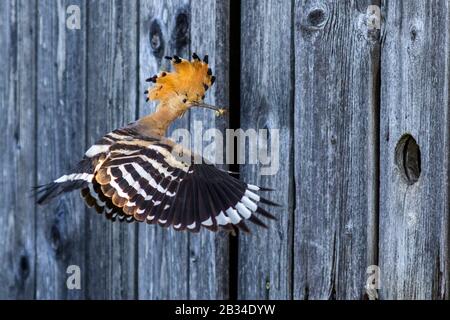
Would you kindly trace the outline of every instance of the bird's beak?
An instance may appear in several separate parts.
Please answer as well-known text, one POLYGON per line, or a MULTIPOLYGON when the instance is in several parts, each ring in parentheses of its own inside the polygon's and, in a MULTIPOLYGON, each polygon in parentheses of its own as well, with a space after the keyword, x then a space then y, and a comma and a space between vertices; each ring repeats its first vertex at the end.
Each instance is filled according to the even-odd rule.
POLYGON ((227 109, 223 108, 219 108, 215 106, 204 103, 198 103, 194 104, 190 107, 194 107, 205 108, 210 109, 215 111, 217 116, 222 116, 226 114, 227 113, 227 109))

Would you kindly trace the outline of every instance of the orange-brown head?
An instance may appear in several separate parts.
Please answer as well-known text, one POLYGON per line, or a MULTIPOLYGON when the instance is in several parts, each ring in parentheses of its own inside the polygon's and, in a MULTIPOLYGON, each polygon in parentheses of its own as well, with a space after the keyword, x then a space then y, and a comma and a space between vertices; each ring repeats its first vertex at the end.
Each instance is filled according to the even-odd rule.
POLYGON ((192 61, 188 61, 175 56, 166 58, 172 61, 173 68, 173 72, 162 72, 146 80, 155 84, 145 92, 147 100, 155 100, 160 102, 155 112, 138 120, 136 126, 143 134, 154 134, 163 136, 172 122, 183 115, 189 108, 196 107, 208 108, 216 111, 217 115, 223 115, 225 110, 203 103, 206 92, 213 84, 215 80, 211 70, 208 66, 208 55, 202 61, 194 52, 192 61))
POLYGON ((146 91, 147 100, 156 100, 160 101, 158 108, 164 108, 169 112, 181 115, 190 107, 214 107, 204 104, 205 93, 213 84, 215 80, 211 70, 208 65, 208 55, 204 57, 203 61, 194 53, 191 61, 180 58, 178 56, 170 57, 165 57, 172 62, 173 68, 173 72, 162 72, 146 80, 155 84, 146 91))

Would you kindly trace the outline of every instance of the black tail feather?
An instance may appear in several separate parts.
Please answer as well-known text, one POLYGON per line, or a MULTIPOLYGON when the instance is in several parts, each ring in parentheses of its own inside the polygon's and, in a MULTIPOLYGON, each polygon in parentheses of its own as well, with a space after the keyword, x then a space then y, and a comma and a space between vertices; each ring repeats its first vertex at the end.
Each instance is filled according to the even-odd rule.
POLYGON ((279 207, 281 207, 281 205, 279 204, 269 200, 262 197, 260 197, 260 202, 268 205, 279 207))
POLYGON ((54 182, 47 184, 39 186, 33 188, 35 194, 37 198, 37 202, 40 206, 48 203, 55 198, 63 193, 68 192, 85 187, 87 185, 86 181, 80 180, 76 180, 74 181, 67 181, 62 183, 58 183, 54 182))
POLYGON ((256 211, 256 213, 258 213, 265 217, 269 219, 276 220, 277 220, 276 217, 264 209, 260 207, 258 207, 256 211))

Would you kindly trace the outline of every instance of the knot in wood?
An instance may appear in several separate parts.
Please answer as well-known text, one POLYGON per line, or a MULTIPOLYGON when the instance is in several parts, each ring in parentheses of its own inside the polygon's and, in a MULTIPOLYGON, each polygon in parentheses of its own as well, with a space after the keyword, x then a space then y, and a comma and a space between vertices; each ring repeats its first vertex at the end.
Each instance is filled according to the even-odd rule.
POLYGON ((150 24, 149 36, 150 44, 152 51, 153 55, 158 58, 161 59, 164 53, 164 42, 163 35, 161 29, 160 22, 156 19, 154 19, 150 24))

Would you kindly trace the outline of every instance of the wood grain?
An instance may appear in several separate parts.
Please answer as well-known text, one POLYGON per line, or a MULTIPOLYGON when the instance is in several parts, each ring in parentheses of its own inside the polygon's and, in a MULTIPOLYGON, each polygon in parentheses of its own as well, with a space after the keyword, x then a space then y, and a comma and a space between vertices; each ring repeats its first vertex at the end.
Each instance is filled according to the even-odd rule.
MULTIPOLYGON (((88 138, 86 144, 91 145, 102 136, 113 129, 123 126, 135 119, 136 112, 137 66, 137 14, 138 10, 136 2, 125 1, 104 1, 88 2, 88 10, 87 49, 89 53, 87 60, 87 117, 86 121, 88 138)), ((86 246, 87 298, 98 299, 131 299, 136 297, 136 232, 137 228, 136 224, 112 223, 92 210, 86 210, 87 227, 85 236, 86 246)))
POLYGON ((255 225, 250 226, 252 234, 239 234, 238 281, 238 299, 289 299, 292 295, 292 224, 294 199, 293 194, 293 179, 287 178, 293 175, 293 140, 293 95, 294 91, 292 37, 292 6, 290 2, 282 1, 244 1, 241 7, 241 124, 242 130, 279 129, 279 150, 270 150, 278 156, 280 165, 275 175, 260 176, 262 165, 247 164, 240 166, 241 180, 277 190, 263 195, 280 204, 280 208, 270 208, 271 212, 277 217, 278 221, 268 221, 268 229, 263 229, 255 225))
MULTIPOLYGON (((143 116, 154 111, 157 104, 145 102, 144 92, 150 85, 144 81, 163 69, 169 70, 169 61, 163 57, 176 55, 186 58, 189 54, 190 32, 190 12, 189 1, 185 0, 175 1, 165 1, 145 0, 140 2, 139 65, 139 117, 143 116)), ((176 232, 172 228, 164 229, 160 227, 144 223, 139 225, 138 249, 139 255, 138 269, 139 281, 138 293, 140 299, 189 299, 189 234, 176 232)), ((178 128, 184 128, 189 129, 189 119, 185 117, 176 121, 170 128, 170 132, 178 128)))
POLYGON ((373 1, 344 2, 340 1, 295 1, 295 8, 295 144, 295 175, 296 195, 294 261, 294 299, 361 299, 365 296, 366 270, 368 266, 376 263, 377 168, 377 125, 378 113, 377 90, 377 74, 379 67, 379 48, 377 34, 369 30, 367 23, 367 8, 373 1))
MULTIPOLYGON (((204 0, 191 2, 191 40, 190 45, 191 53, 195 52, 202 57, 207 53, 209 57, 209 64, 217 80, 207 93, 205 101, 214 105, 225 107, 229 107, 229 33, 230 5, 229 0, 204 0)), ((225 232, 213 233, 207 230, 203 230, 198 234, 191 234, 189 245, 190 258, 189 299, 227 299, 229 295, 229 234, 225 232)), ((203 133, 210 129, 216 129, 225 134, 224 128, 228 127, 227 118, 218 118, 212 110, 194 109, 190 111, 190 125, 192 135, 196 129, 196 123, 202 123, 203 133)), ((214 160, 215 154, 205 154, 210 160, 214 160)), ((203 147, 207 146, 211 141, 204 141, 203 147)), ((221 150, 215 150, 219 154, 221 150)))
MULTIPOLYGON (((42 185, 64 174, 76 164, 84 152, 86 134, 84 125, 85 121, 85 62, 86 54, 85 45, 86 29, 72 30, 66 28, 66 7, 71 4, 78 5, 83 13, 87 10, 84 1, 38 1, 39 33, 37 51, 37 94, 38 100, 37 129, 37 170, 38 184, 42 185)), ((62 196, 47 206, 38 207, 36 225, 37 238, 36 249, 39 254, 36 255, 36 299, 64 299, 85 298, 85 290, 67 290, 66 283, 68 275, 66 271, 69 265, 78 265, 81 269, 82 289, 86 286, 85 276, 85 222, 84 205, 77 192, 62 196)))
POLYGON ((448 257, 449 203, 449 156, 450 152, 449 135, 449 64, 449 5, 447 1, 411 1, 404 3, 393 1, 384 1, 386 23, 382 48, 381 117, 381 156, 380 243, 381 299, 449 299, 449 261, 448 257), (396 162, 395 151, 397 144, 405 133, 412 135, 419 145, 421 156, 421 173, 418 181, 413 184, 408 184, 402 174, 404 166, 403 161, 396 162))
POLYGON ((35 140, 36 94, 36 21, 37 15, 35 2, 26 1, 8 1, 0 2, 0 58, 2 62, 0 66, 0 129, 2 136, 0 147, 0 181, 0 235, 1 240, 0 253, 1 268, 0 277, 0 299, 32 299, 35 295, 35 250, 36 218, 35 213, 34 198, 30 196, 31 187, 36 184, 35 167, 35 140))

